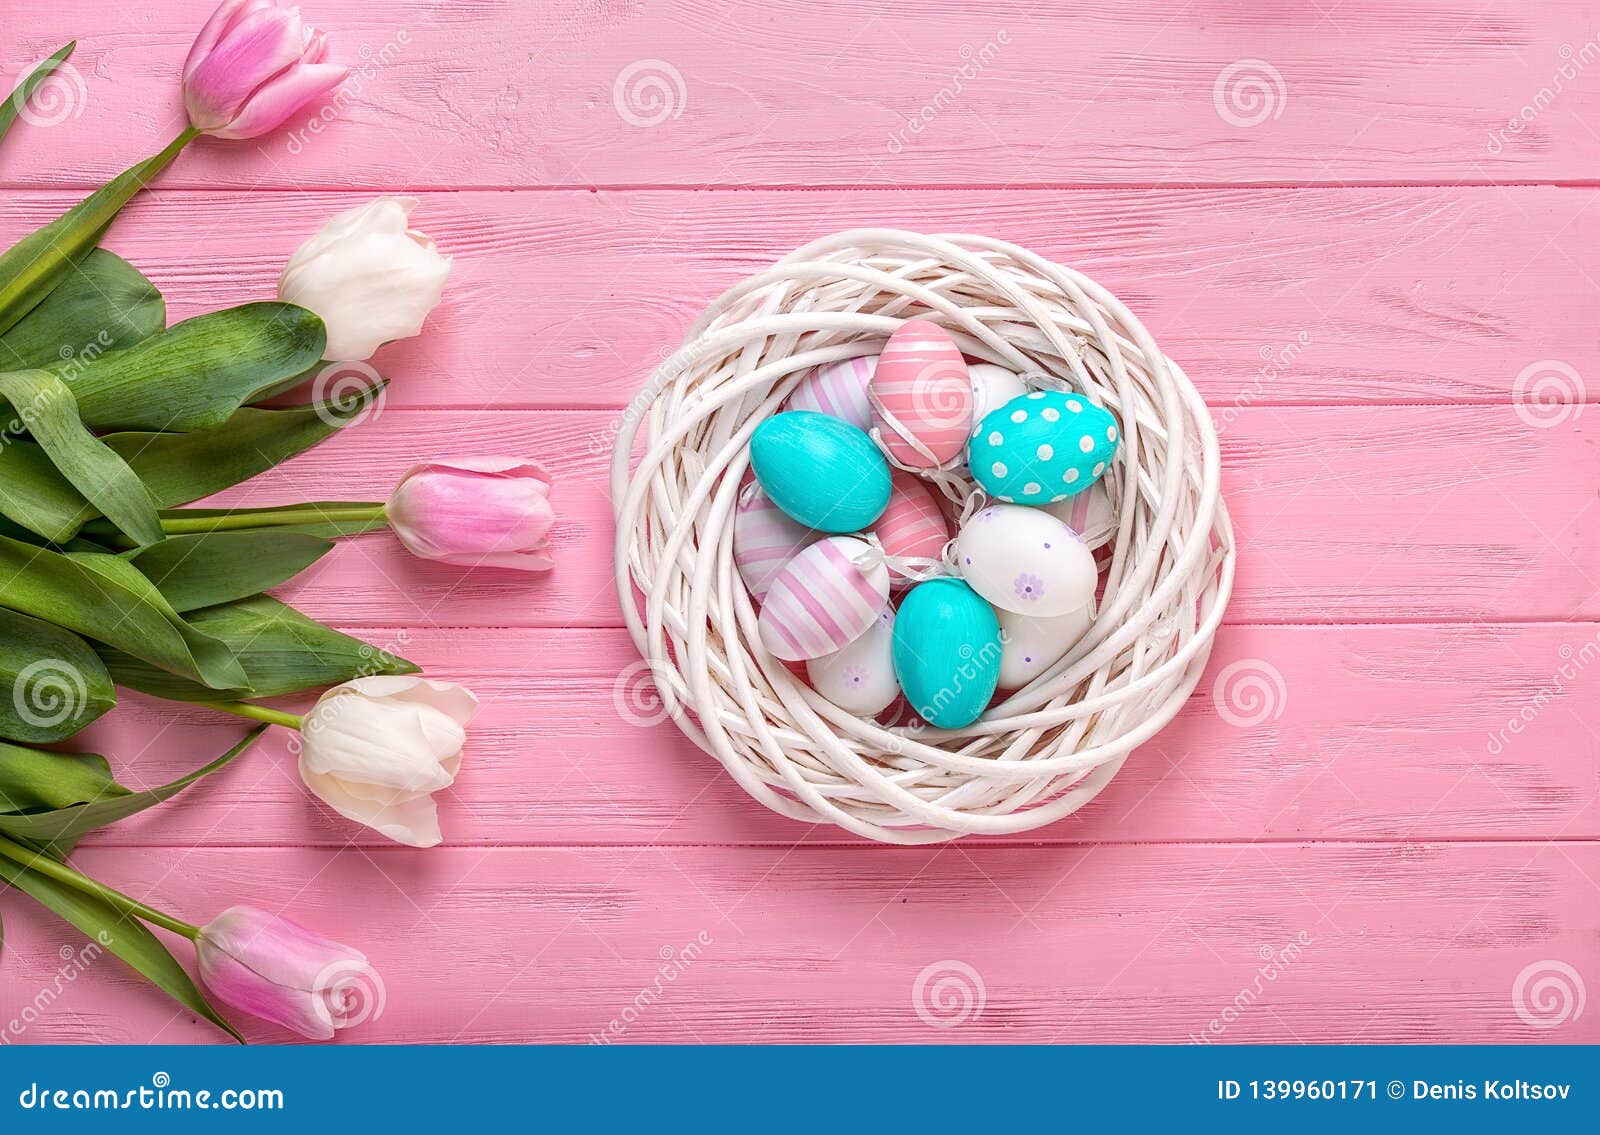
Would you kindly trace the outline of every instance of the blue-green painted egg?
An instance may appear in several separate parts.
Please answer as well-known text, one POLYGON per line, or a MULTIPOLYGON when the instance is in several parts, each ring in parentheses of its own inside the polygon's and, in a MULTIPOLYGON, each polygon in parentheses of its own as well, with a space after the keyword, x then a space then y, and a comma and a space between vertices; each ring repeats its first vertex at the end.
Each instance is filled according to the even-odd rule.
POLYGON ((1076 392, 1036 391, 1015 398, 982 417, 968 443, 968 456, 972 475, 991 496, 1005 503, 1041 505, 1063 500, 1086 490, 1103 475, 1117 451, 1121 434, 1114 415, 1076 392))
POLYGON ((997 687, 1002 657, 999 623, 993 609, 964 580, 939 577, 916 585, 903 599, 894 624, 892 654, 896 678, 913 709, 930 724, 940 728, 960 728, 976 720, 987 707, 997 687))
POLYGON ((838 418, 811 411, 789 411, 764 420, 753 433, 750 444, 751 464, 761 488, 778 508, 805 527, 829 533, 850 533, 869 528, 884 512, 892 487, 889 467, 879 448, 864 431, 838 418))

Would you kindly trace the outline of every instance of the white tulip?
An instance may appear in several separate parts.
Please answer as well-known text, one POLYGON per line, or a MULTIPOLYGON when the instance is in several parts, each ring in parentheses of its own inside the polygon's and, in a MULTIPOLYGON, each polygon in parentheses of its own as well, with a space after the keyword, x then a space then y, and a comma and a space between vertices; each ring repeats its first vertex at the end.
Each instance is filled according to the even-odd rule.
POLYGON ((442 840, 433 794, 453 784, 459 768, 466 724, 479 708, 475 695, 458 685, 405 676, 372 676, 352 680, 325 692, 301 724, 300 773, 309 790, 341 815, 372 828, 398 842, 419 847, 435 846, 442 840))
POLYGON ((279 300, 309 309, 323 319, 328 334, 326 361, 365 361, 384 343, 416 335, 430 311, 438 304, 451 268, 451 258, 438 253, 432 239, 408 227, 408 217, 418 203, 416 198, 387 196, 337 215, 293 254, 279 282, 279 300))

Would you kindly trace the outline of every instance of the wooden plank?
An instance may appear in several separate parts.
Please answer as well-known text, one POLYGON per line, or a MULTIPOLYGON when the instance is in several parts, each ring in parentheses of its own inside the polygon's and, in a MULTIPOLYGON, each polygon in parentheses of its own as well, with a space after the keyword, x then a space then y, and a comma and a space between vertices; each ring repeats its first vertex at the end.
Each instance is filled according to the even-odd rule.
MULTIPOLYGON (((1224 489, 1237 531, 1240 569, 1228 617, 1239 622, 1589 619, 1600 614, 1594 566, 1600 531, 1593 486, 1600 477, 1600 416, 1590 412, 1549 428, 1534 428, 1509 406, 1473 407, 1242 408, 1223 436, 1224 489)), ((282 592, 319 617, 359 626, 555 626, 622 625, 610 579, 613 531, 606 473, 617 414, 610 411, 389 411, 218 500, 236 505, 337 498, 380 499, 413 462, 456 454, 503 453, 543 459, 554 473, 556 569, 538 576, 418 562, 382 533, 347 542, 282 592)))
MULTIPOLYGON (((824 0, 783 21, 749 17, 738 0, 678 0, 622 7, 570 0, 541 5, 398 3, 378 11, 360 0, 318 0, 305 15, 328 32, 334 58, 360 65, 344 96, 256 143, 199 146, 170 177, 188 186, 737 185, 995 185, 1592 180, 1600 144, 1585 124, 1600 107, 1600 91, 1586 73, 1598 49, 1589 1, 1417 0, 1404 5, 1258 6, 1223 13, 1148 1, 1050 6, 1014 0, 978 6, 915 0, 888 12, 839 0, 824 0)), ((176 75, 212 0, 173 2, 148 23, 118 23, 90 0, 13 0, 3 64, 10 73, 78 36, 72 105, 57 128, 21 132, 6 175, 38 184, 100 179, 157 149, 183 121, 176 75)))
MULTIPOLYGON (((1564 251, 1600 243, 1600 216, 1592 189, 1503 188, 1032 192, 472 193, 425 194, 412 220, 457 257, 450 290, 422 337, 381 351, 375 362, 395 378, 390 404, 415 407, 624 405, 713 297, 807 241, 844 228, 890 223, 931 232, 978 231, 1011 240, 1091 274, 1130 304, 1226 421, 1244 404, 1509 402, 1524 372, 1544 359, 1564 363, 1580 376, 1574 397, 1600 397, 1600 347, 1590 332, 1593 286, 1583 260, 1564 251)), ((109 242, 163 287, 174 319, 273 295, 284 261, 327 217, 363 199, 349 194, 155 193, 128 210, 109 242)), ((45 223, 73 199, 62 192, 21 192, 0 198, 0 240, 45 223)))
MULTIPOLYGON (((1041 841, 1081 843, 1284 840, 1592 839, 1600 836, 1600 744, 1591 707, 1600 695, 1600 629, 1593 624, 1485 626, 1224 627, 1202 684, 1174 723, 1128 762, 1107 790, 1078 815, 1029 835, 1041 841)), ((854 841, 838 829, 794 823, 749 800, 722 768, 663 719, 650 688, 641 682, 631 641, 620 630, 381 630, 367 631, 368 641, 416 660, 433 677, 463 682, 483 699, 459 782, 440 799, 450 845, 727 844, 854 841)), ((387 847, 383 838, 347 823, 306 797, 284 731, 274 729, 248 756, 181 798, 91 838, 103 846, 311 843, 387 847)), ((230 744, 244 725, 222 715, 123 694, 123 704, 74 743, 109 755, 125 783, 141 788, 174 779, 230 744)))
MULTIPOLYGON (((346 1036, 352 1041, 769 1042, 1183 1042, 1202 1035, 1229 1042, 1596 1042, 1600 1017, 1590 1011, 1544 1029, 1524 1022, 1513 1001, 1518 974, 1566 964, 1592 989, 1600 967, 1600 845, 1571 843, 1055 847, 959 850, 725 848, 393 851, 338 854, 310 849, 85 851, 82 866, 135 895, 201 920, 237 899, 275 908, 367 951, 384 979, 384 1013, 346 1036), (982 1009, 960 1020, 962 987, 982 1009)), ((217 1042, 218 1036, 105 958, 68 985, 20 1040, 217 1042)), ((7 965, 0 969, 0 1005, 25 1006, 60 964, 59 949, 83 940, 27 903, 6 895, 7 965)), ((291 1040, 271 1027, 249 1025, 252 1040, 291 1040)))

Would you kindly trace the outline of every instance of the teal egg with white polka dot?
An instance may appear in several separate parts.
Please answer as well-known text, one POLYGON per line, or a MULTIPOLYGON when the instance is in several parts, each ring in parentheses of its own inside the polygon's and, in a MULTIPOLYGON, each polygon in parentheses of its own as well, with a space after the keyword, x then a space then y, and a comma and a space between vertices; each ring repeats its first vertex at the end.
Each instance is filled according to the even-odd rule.
POLYGON ((983 417, 969 439, 968 458, 973 477, 992 498, 1011 504, 1044 505, 1082 493, 1104 475, 1120 444, 1120 429, 1113 415, 1076 392, 1036 391, 1014 398, 983 417))

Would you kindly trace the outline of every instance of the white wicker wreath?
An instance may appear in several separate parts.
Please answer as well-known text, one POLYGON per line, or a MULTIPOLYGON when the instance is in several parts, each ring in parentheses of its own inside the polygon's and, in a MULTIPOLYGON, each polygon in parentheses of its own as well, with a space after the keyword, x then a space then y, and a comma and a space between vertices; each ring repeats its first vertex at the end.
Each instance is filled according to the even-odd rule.
POLYGON ((665 713, 763 805, 797 820, 828 823, 883 842, 920 845, 970 834, 1011 835, 1056 821, 1095 797, 1128 756, 1174 717, 1200 678, 1230 592, 1235 558, 1231 527, 1220 493, 1217 436, 1208 411, 1192 384, 1117 297, 1085 276, 1013 245, 978 236, 867 229, 839 233, 803 247, 715 300, 625 412, 612 459, 611 490, 616 520, 615 570, 625 622, 653 677, 665 713), (1098 615, 1090 630, 1057 664, 964 729, 938 730, 915 719, 889 727, 840 710, 763 649, 757 633, 757 611, 733 564, 732 518, 755 425, 775 412, 806 372, 816 365, 876 352, 899 323, 919 316, 942 324, 969 358, 1000 364, 1043 384, 1072 387, 1118 415, 1124 439, 1105 481, 1116 512, 1098 615))

